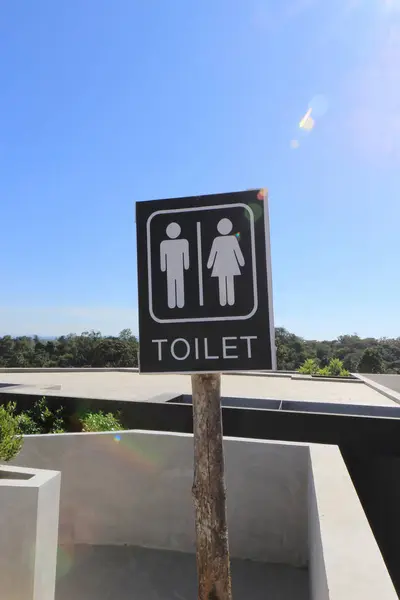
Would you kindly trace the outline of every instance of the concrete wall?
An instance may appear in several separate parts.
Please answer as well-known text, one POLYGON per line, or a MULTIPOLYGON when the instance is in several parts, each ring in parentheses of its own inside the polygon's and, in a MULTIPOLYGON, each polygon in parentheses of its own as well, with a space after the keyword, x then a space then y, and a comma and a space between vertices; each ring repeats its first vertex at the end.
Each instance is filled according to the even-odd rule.
POLYGON ((0 467, 0 598, 10 600, 54 600, 56 573, 58 526, 60 491, 60 473, 27 469, 18 469, 14 467, 0 467))
MULTIPOLYGON (((313 600, 395 600, 397 596, 341 455, 338 447, 224 438, 226 468, 229 529, 231 556, 273 563, 283 563, 300 567, 308 566, 313 600)), ((193 440, 192 435, 131 431, 117 434, 69 434, 26 437, 24 447, 18 458, 19 465, 56 469, 62 472, 60 531, 60 544, 120 545, 124 544, 189 552, 195 550, 195 535, 191 491, 193 472, 193 440)))
MULTIPOLYGON (((115 544, 126 544, 193 552, 195 548, 195 534, 191 492, 193 473, 193 439, 191 435, 141 432, 122 432, 118 442, 113 434, 69 434, 26 437, 24 447, 17 460, 18 465, 56 469, 62 471, 62 486, 60 516, 60 543, 115 544)), ((307 561, 307 479, 308 447, 304 445, 233 439, 225 439, 225 448, 231 556, 303 566, 307 561)))
POLYGON ((333 446, 310 446, 309 495, 309 534, 310 578, 311 600, 394 600, 398 598, 383 559, 344 463, 337 448, 333 446))

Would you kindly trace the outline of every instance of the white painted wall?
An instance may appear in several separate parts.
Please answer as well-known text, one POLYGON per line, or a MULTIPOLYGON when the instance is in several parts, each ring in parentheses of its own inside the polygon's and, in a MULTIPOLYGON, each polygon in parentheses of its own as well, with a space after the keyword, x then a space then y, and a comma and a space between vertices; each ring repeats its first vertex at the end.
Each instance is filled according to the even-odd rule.
POLYGON ((7 466, 1 467, 0 484, 0 598, 6 600, 54 600, 56 573, 59 507, 60 493, 60 473, 27 469, 19 469, 7 466))
MULTIPOLYGON (((115 544, 127 544, 191 552, 195 550, 195 534, 191 490, 193 474, 193 439, 191 435, 132 431, 120 433, 121 440, 117 442, 113 434, 69 434, 26 437, 24 447, 17 460, 18 465, 58 470, 62 471, 62 484, 60 518, 60 543, 115 544)), ((230 545, 232 556, 293 565, 304 565, 307 560, 307 479, 308 447, 304 445, 233 439, 225 439, 225 449, 230 545)))

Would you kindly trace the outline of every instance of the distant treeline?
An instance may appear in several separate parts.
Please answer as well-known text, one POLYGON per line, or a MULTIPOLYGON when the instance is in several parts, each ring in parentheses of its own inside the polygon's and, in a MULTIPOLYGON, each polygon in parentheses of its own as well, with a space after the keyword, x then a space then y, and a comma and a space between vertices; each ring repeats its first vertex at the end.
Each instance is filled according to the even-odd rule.
MULTIPOLYGON (((130 329, 125 329, 117 336, 103 336, 100 332, 90 331, 79 335, 71 334, 46 340, 38 336, 0 337, 0 367, 62 367, 137 367, 139 342, 130 329)), ((356 335, 343 335, 334 340, 317 341, 304 339, 280 327, 276 331, 276 342, 278 369, 296 371, 309 359, 314 359, 314 365, 322 369, 328 366, 332 359, 341 359, 344 369, 351 372, 374 373, 400 373, 400 338, 361 338, 356 335)))

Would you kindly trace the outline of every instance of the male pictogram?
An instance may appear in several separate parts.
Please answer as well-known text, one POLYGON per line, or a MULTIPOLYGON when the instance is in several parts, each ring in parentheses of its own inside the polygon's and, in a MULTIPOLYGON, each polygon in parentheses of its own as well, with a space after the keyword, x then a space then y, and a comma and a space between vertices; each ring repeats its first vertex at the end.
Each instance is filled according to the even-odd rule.
POLYGON ((178 223, 172 222, 166 227, 166 233, 169 239, 161 242, 160 247, 160 265, 161 271, 166 272, 167 282, 167 300, 169 309, 179 308, 183 308, 185 304, 185 294, 184 271, 189 269, 189 244, 187 239, 177 239, 181 232, 181 228, 178 223))

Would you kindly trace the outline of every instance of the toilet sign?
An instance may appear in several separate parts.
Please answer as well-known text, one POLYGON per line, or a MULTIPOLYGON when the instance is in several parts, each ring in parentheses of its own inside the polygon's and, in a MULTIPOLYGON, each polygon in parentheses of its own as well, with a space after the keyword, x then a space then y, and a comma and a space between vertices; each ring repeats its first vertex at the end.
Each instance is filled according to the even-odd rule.
POLYGON ((271 276, 267 197, 263 190, 250 190, 245 192, 142 202, 136 204, 137 247, 139 302, 140 369, 144 373, 170 372, 183 373, 270 369, 276 368, 272 303, 271 276))

